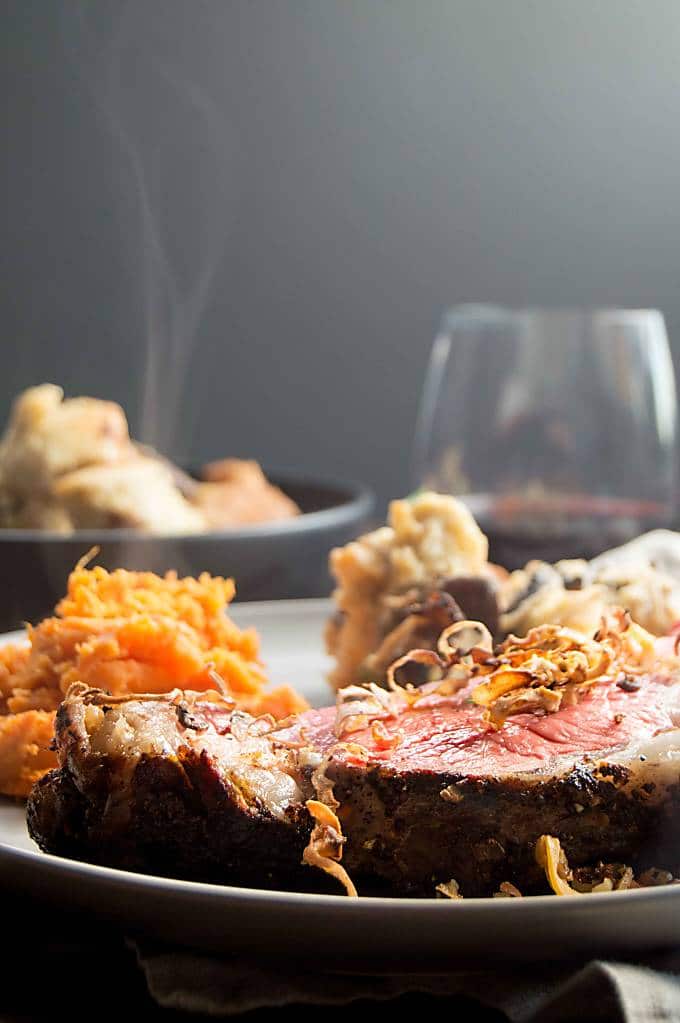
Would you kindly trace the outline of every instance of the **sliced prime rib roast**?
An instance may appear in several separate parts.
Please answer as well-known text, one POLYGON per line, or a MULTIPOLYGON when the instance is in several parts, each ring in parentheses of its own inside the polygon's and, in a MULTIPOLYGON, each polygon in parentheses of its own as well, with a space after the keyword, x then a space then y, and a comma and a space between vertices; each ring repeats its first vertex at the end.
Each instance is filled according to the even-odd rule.
POLYGON ((343 833, 326 832, 326 855, 340 861, 360 892, 432 896, 437 885, 455 879, 463 896, 490 895, 508 881, 525 893, 548 890, 533 851, 541 834, 558 837, 572 867, 601 861, 676 869, 680 862, 680 685, 676 660, 669 658, 631 676, 615 668, 550 713, 535 708, 509 716, 500 727, 491 727, 486 709, 472 698, 474 678, 449 693, 441 683, 429 683, 417 691, 347 690, 339 706, 310 711, 283 728, 234 710, 213 695, 181 694, 113 700, 100 691, 73 686, 58 713, 56 739, 61 767, 38 782, 28 805, 29 831, 37 843, 48 852, 144 872, 262 887, 339 890, 338 884, 302 862, 316 823, 310 810, 321 803, 333 807, 343 833), (337 735, 350 703, 355 730, 337 735))

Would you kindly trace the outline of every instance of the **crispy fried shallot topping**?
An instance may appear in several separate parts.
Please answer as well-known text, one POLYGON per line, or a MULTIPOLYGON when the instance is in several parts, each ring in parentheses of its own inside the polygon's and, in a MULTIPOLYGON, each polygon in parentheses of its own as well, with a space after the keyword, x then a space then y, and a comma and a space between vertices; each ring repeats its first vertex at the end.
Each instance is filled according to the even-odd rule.
POLYGON ((518 888, 510 882, 502 882, 499 887, 499 891, 493 894, 493 898, 522 898, 522 893, 518 888))
POLYGON ((356 743, 346 743, 340 742, 335 744, 334 751, 344 751, 347 757, 348 763, 352 763, 363 766, 369 761, 369 752, 363 745, 356 743))
POLYGON ((545 872, 547 880, 555 894, 563 896, 581 894, 567 883, 572 879, 572 874, 560 843, 556 837, 548 835, 542 835, 538 840, 535 847, 535 857, 538 864, 545 872))
POLYGON ((441 634, 438 641, 438 650, 442 657, 449 658, 456 654, 460 656, 470 655, 474 650, 484 651, 491 653, 493 649, 493 639, 487 627, 482 622, 468 621, 461 621, 448 626, 441 634))
POLYGON ((380 721, 374 721, 371 726, 371 733, 374 744, 378 750, 388 750, 393 749, 403 741, 403 730, 399 730, 393 733, 389 732, 385 725, 380 721))
POLYGON ((435 669, 441 678, 447 662, 431 649, 414 649, 398 659, 388 668, 386 676, 387 684, 389 691, 397 693, 412 692, 414 687, 407 685, 404 690, 396 680, 396 674, 399 669, 413 663, 420 664, 435 669))
POLYGON ((629 890, 634 884, 634 876, 632 868, 628 866, 624 866, 622 872, 620 880, 616 886, 617 890, 629 890))
POLYGON ((488 722, 495 728, 500 727, 509 715, 530 711, 555 712, 562 706, 575 702, 581 693, 598 681, 619 677, 620 673, 637 674, 649 669, 654 653, 654 637, 632 621, 629 614, 620 608, 602 617, 600 628, 592 639, 570 629, 551 625, 539 626, 530 630, 524 638, 508 637, 490 662, 478 664, 477 673, 484 677, 471 693, 473 702, 485 708, 488 722))
MULTIPOLYGON (((494 650, 491 634, 482 622, 456 622, 445 629, 440 636, 437 650, 414 650, 400 658, 387 670, 388 691, 376 685, 350 685, 338 692, 334 731, 339 738, 367 727, 377 720, 394 718, 407 707, 416 706, 423 692, 411 684, 399 685, 396 672, 407 675, 408 664, 425 665, 440 677, 435 691, 438 696, 451 696, 467 684, 471 678, 480 679, 470 694, 471 702, 484 708, 486 721, 493 728, 500 728, 509 715, 531 713, 551 714, 563 707, 573 706, 596 681, 626 678, 635 687, 635 676, 650 670, 654 662, 654 637, 632 621, 627 611, 617 608, 602 617, 599 628, 593 637, 558 625, 539 625, 522 638, 510 635, 494 650)), ((373 731, 373 739, 380 749, 379 734, 373 731)), ((426 696, 434 692, 429 685, 426 696)))
POLYGON ((448 696, 467 686, 471 679, 479 680, 470 695, 473 703, 483 708, 486 722, 492 728, 499 729, 509 716, 528 712, 548 714, 577 702, 588 688, 598 681, 628 679, 627 685, 640 688, 634 677, 650 670, 655 658, 654 637, 632 621, 627 611, 616 608, 604 616, 594 638, 562 626, 544 625, 532 628, 523 639, 511 635, 494 650, 491 635, 483 623, 471 621, 455 622, 440 634, 437 651, 416 649, 395 661, 387 671, 387 690, 373 684, 349 686, 338 691, 335 728, 338 738, 371 726, 375 746, 381 750, 389 749, 383 736, 389 734, 375 726, 377 722, 396 718, 407 707, 418 706, 420 700, 432 694, 448 696), (398 670, 407 668, 409 664, 426 665, 440 679, 425 691, 410 684, 400 685, 396 680, 398 670))
POLYGON ((342 833, 340 822, 333 810, 324 803, 317 800, 307 800, 305 806, 315 822, 309 842, 303 853, 303 863, 317 867, 336 879, 343 885, 348 896, 357 897, 357 890, 346 871, 339 862, 342 856, 342 847, 346 840, 342 833))
POLYGON ((346 840, 342 833, 341 824, 335 812, 339 805, 333 791, 333 782, 326 773, 333 751, 331 750, 314 769, 311 775, 311 780, 317 799, 307 800, 305 804, 307 810, 315 822, 309 841, 303 852, 303 863, 320 869, 337 879, 343 886, 348 896, 357 897, 358 893, 346 870, 340 863, 342 856, 342 848, 346 840))
POLYGON ((315 766, 311 776, 311 781, 318 800, 334 810, 340 805, 334 795, 333 786, 333 781, 329 779, 326 773, 328 767, 333 753, 333 748, 326 756, 322 758, 319 764, 315 766))
POLYGON ((436 892, 441 896, 453 900, 459 900, 463 898, 459 891, 459 886, 454 878, 449 881, 436 886, 436 892))
POLYGON ((364 686, 352 685, 338 691, 336 703, 335 733, 339 739, 350 733, 362 730, 375 720, 395 718, 408 702, 405 692, 397 687, 393 690, 386 690, 373 683, 364 686))
POLYGON ((197 703, 209 703, 223 706, 226 710, 235 707, 235 701, 223 691, 211 690, 199 691, 185 690, 177 688, 164 693, 128 693, 114 696, 100 689, 91 687, 81 682, 74 682, 69 686, 64 698, 79 697, 86 706, 113 706, 120 705, 130 702, 139 702, 168 703, 176 706, 183 704, 192 707, 197 703))
POLYGON ((669 871, 653 867, 647 870, 637 878, 637 883, 642 887, 653 887, 670 884, 677 883, 677 881, 669 871))
POLYGON ((569 868, 568 862, 559 840, 555 836, 543 835, 538 840, 535 847, 535 859, 544 870, 551 889, 558 895, 574 895, 626 890, 637 888, 680 883, 668 871, 651 868, 635 878, 632 867, 617 863, 599 863, 593 867, 569 868))

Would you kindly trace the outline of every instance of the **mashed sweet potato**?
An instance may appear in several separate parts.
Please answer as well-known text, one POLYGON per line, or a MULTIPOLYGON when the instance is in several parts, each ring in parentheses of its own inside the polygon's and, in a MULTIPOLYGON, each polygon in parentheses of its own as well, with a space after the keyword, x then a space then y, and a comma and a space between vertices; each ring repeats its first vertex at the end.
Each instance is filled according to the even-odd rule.
POLYGON ((30 710, 0 717, 0 791, 5 795, 23 797, 27 796, 35 782, 45 773, 56 765, 55 755, 50 748, 54 730, 54 711, 30 710))
POLYGON ((233 581, 203 574, 198 579, 119 570, 110 573, 100 567, 89 569, 79 564, 69 578, 67 594, 56 607, 56 615, 27 630, 28 645, 0 648, 0 794, 25 797, 37 779, 57 763, 49 747, 52 738, 54 713, 68 687, 77 680, 117 695, 145 692, 160 693, 179 688, 201 691, 215 688, 215 671, 238 706, 255 715, 269 713, 278 719, 306 708, 306 702, 287 685, 268 691, 266 674, 258 658, 258 638, 254 629, 240 630, 224 613, 235 592, 233 581))

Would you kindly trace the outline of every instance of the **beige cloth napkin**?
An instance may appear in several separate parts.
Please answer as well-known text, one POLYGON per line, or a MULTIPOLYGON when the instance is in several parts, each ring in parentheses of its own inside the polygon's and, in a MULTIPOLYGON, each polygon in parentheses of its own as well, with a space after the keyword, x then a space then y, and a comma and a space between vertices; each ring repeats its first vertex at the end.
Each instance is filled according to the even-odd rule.
POLYGON ((151 995, 162 1007, 217 1016, 229 1016, 256 1009, 280 1007, 293 1004, 342 1005, 361 999, 384 1001, 410 992, 477 1000, 481 1005, 502 1011, 512 1023, 566 1023, 573 1020, 589 1020, 595 1023, 680 1023, 680 955, 659 955, 644 963, 594 961, 584 964, 564 964, 506 965, 494 970, 454 972, 442 976, 419 975, 365 976, 276 968, 240 959, 219 959, 198 953, 180 951, 144 942, 131 942, 151 995))

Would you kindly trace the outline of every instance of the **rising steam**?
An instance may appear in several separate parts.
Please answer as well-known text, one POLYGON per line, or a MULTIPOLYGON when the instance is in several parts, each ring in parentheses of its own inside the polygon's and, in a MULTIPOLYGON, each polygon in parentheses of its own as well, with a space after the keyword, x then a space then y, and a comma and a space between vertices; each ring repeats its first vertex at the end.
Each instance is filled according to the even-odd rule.
POLYGON ((138 266, 141 299, 140 334, 139 437, 174 457, 183 457, 197 406, 182 399, 200 325, 223 252, 230 201, 228 185, 229 151, 226 126, 214 103, 200 86, 186 77, 176 60, 154 51, 153 32, 141 32, 142 7, 128 3, 117 10, 114 24, 94 26, 91 8, 86 5, 66 5, 63 22, 65 44, 115 142, 120 159, 120 186, 133 194, 139 228, 132 248, 138 266))

